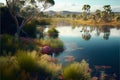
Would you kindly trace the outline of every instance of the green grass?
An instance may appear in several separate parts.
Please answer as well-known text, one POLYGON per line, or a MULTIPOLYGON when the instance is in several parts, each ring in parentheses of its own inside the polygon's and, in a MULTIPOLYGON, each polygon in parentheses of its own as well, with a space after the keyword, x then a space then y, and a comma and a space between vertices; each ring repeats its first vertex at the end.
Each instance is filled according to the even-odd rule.
POLYGON ((84 61, 82 61, 79 63, 80 62, 75 62, 65 67, 64 70, 63 74, 65 78, 65 80, 89 80, 90 78, 90 72, 88 72, 89 68, 88 62, 87 64, 86 61, 82 60, 84 61))
POLYGON ((55 76, 60 69, 61 71, 61 66, 59 66, 56 64, 53 63, 55 62, 49 62, 48 59, 52 57, 49 57, 51 56, 45 55, 38 56, 36 51, 31 52, 27 51, 23 51, 19 50, 20 51, 17 51, 16 55, 12 56, 0 56, 0 80, 31 80, 32 78, 32 80, 36 77, 35 76, 39 78, 40 80, 44 80, 49 77, 51 78, 55 76))
POLYGON ((48 39, 44 39, 36 40, 36 43, 40 44, 42 46, 49 46, 53 48, 59 48, 63 49, 64 47, 64 43, 58 38, 54 39, 52 38, 46 38, 48 39))

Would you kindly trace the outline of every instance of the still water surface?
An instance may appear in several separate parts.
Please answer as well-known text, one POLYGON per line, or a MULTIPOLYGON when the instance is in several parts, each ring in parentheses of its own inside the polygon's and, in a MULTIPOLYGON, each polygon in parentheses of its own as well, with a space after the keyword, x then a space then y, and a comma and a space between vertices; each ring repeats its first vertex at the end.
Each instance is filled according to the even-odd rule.
POLYGON ((64 43, 65 47, 65 51, 56 57, 60 59, 64 66, 65 65, 69 63, 65 61, 65 56, 73 56, 75 59, 75 61, 81 61, 83 59, 87 60, 88 64, 89 62, 90 67, 94 69, 95 66, 111 66, 111 68, 109 69, 105 69, 105 72, 110 74, 115 73, 118 75, 119 75, 119 69, 120 63, 119 65, 120 58, 119 60, 120 54, 120 29, 117 29, 113 27, 107 27, 107 26, 100 28, 102 27, 96 27, 98 28, 88 26, 84 27, 76 27, 72 28, 71 26, 59 26, 56 28, 59 32, 59 37, 64 43))

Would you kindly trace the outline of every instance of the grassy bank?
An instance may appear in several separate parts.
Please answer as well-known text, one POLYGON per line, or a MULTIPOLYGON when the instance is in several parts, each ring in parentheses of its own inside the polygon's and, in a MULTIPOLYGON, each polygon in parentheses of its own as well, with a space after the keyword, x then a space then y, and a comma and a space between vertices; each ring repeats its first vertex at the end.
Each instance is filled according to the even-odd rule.
POLYGON ((79 19, 67 18, 51 18, 51 21, 50 21, 52 24, 53 25, 59 24, 57 25, 64 24, 68 25, 66 24, 71 25, 75 24, 78 25, 85 25, 98 26, 107 26, 105 25, 112 26, 120 26, 120 22, 115 21, 117 20, 112 20, 111 22, 107 22, 96 20, 98 21, 90 19, 88 20, 79 19))
POLYGON ((116 26, 120 26, 120 22, 118 22, 114 20, 110 22, 97 21, 93 20, 85 20, 79 19, 81 20, 73 20, 71 21, 76 23, 76 24, 89 25, 95 25, 99 26, 97 25, 102 26, 107 25, 116 26))

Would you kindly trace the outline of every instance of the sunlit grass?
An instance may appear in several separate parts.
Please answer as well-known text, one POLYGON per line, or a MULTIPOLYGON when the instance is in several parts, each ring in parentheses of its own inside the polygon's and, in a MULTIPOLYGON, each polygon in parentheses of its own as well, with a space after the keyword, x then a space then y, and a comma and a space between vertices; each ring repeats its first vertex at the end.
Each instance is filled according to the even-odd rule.
POLYGON ((49 46, 53 48, 62 48, 63 50, 64 46, 64 43, 58 38, 55 39, 51 38, 46 38, 48 39, 44 39, 36 40, 36 43, 40 44, 42 46, 49 46))
MULTIPOLYGON (((83 19, 72 19, 72 18, 51 18, 51 21, 50 21, 52 23, 52 25, 55 25, 58 24, 60 21, 61 23, 64 22, 65 23, 66 22, 66 23, 70 23, 72 26, 73 24, 78 24, 78 25, 93 25, 94 26, 94 25, 100 25, 100 26, 104 26, 105 25, 119 26, 120 24, 119 22, 117 22, 114 18, 112 21, 109 22, 105 22, 104 21, 103 22, 98 20, 88 19, 88 20, 83 20, 83 19), (61 21, 62 21, 62 22, 61 21)), ((46 19, 47 20, 47 18, 46 19)))
POLYGON ((15 58, 16 57, 5 56, 7 57, 1 56, 0 59, 0 79, 3 80, 7 80, 14 79, 14 80, 18 79, 18 77, 16 73, 19 72, 19 65, 18 67, 17 62, 15 58))
POLYGON ((89 80, 90 79, 90 75, 89 68, 90 70, 88 63, 85 63, 87 62, 83 60, 79 63, 80 62, 74 62, 74 63, 69 65, 64 68, 64 70, 63 74, 65 78, 65 80, 89 80))
POLYGON ((37 76, 40 80, 43 80, 47 78, 47 77, 51 77, 51 78, 56 75, 59 70, 61 70, 61 66, 60 64, 56 64, 53 62, 49 62, 48 59, 51 58, 49 55, 43 55, 39 56, 36 51, 31 52, 27 51, 24 51, 18 50, 16 54, 17 55, 11 56, 1 56, 0 59, 0 79, 5 80, 30 80, 36 78, 33 76, 37 76))

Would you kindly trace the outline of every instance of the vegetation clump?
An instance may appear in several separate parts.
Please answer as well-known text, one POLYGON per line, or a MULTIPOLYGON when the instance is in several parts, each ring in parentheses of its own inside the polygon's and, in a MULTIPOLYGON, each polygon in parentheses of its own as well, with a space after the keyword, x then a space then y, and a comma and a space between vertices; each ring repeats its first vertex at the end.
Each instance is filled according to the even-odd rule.
POLYGON ((51 79, 56 76, 56 75, 59 70, 61 70, 61 65, 57 64, 54 64, 54 62, 51 62, 47 60, 52 59, 51 57, 47 55, 43 55, 39 56, 37 55, 36 51, 31 52, 27 51, 28 52, 24 51, 18 50, 19 51, 15 53, 17 54, 13 56, 1 56, 0 59, 0 65, 1 63, 0 69, 1 73, 0 74, 0 79, 3 80, 14 80, 12 79, 17 80, 46 80, 47 78, 51 79), (53 68, 54 66, 54 70, 53 68))
POLYGON ((48 36, 52 38, 57 38, 58 37, 58 33, 59 33, 56 29, 52 27, 52 29, 51 27, 48 31, 48 36))
POLYGON ((84 60, 83 60, 79 63, 80 62, 75 62, 69 65, 64 68, 64 72, 63 73, 65 80, 89 80, 91 77, 91 71, 89 67, 89 64, 84 60))

